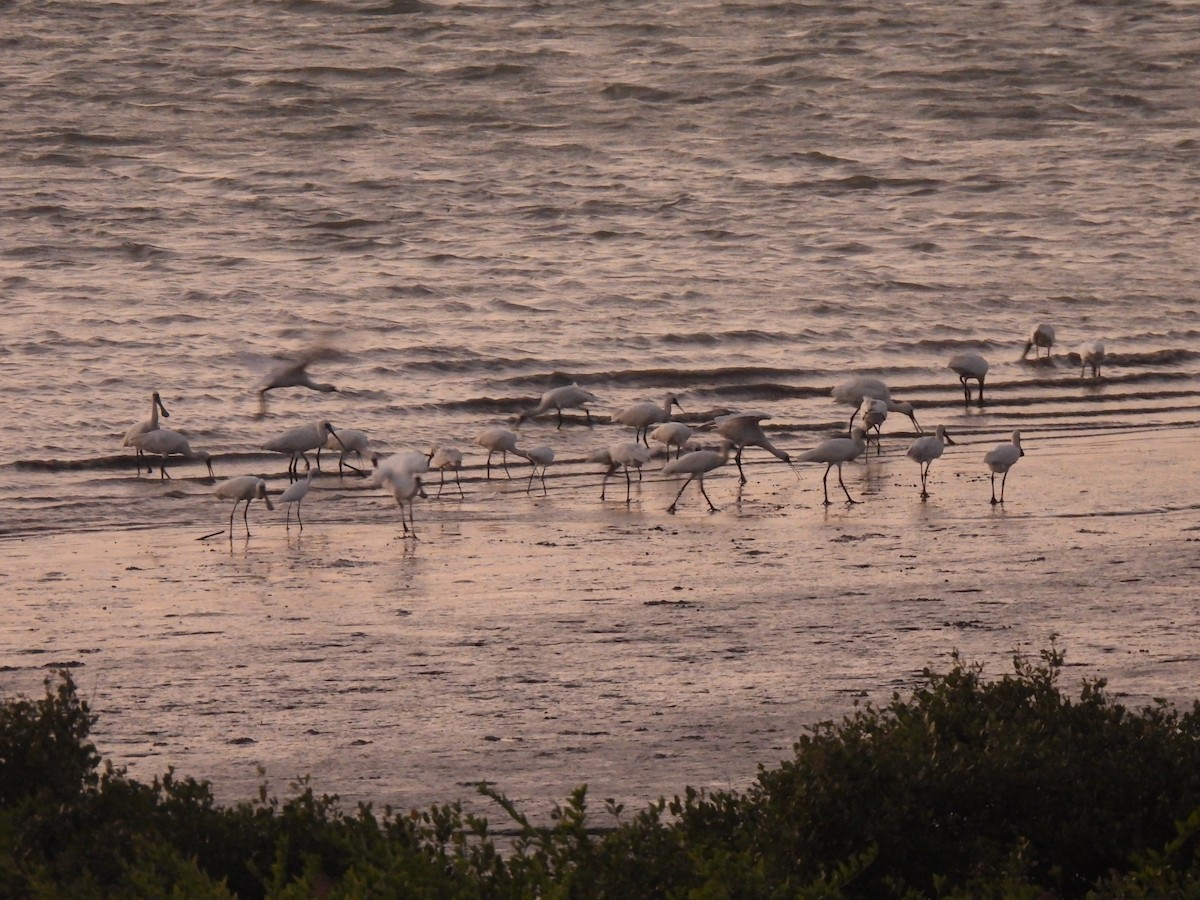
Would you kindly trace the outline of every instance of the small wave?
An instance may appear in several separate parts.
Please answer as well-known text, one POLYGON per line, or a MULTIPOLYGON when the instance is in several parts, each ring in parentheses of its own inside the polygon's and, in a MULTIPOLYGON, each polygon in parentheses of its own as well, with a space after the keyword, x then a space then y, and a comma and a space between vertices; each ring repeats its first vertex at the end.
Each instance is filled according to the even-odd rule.
POLYGON ((676 100, 681 96, 675 92, 644 86, 626 83, 614 83, 606 86, 601 92, 602 96, 608 99, 620 100, 629 99, 650 103, 661 103, 676 100))

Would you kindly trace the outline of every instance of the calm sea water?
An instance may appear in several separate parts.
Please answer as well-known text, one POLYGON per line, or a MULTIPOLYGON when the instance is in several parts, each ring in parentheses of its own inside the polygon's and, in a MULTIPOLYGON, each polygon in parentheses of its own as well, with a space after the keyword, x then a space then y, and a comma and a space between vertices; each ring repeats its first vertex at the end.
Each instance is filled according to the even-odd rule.
MULTIPOLYGON (((295 2, 13 3, 0 5, 0 374, 9 426, 0 432, 0 533, 224 520, 196 466, 177 468, 172 490, 135 473, 120 438, 160 390, 174 426, 214 455, 218 476, 284 470, 256 451, 275 432, 319 417, 368 432, 384 451, 451 441, 466 447, 481 427, 506 421, 551 386, 574 379, 599 395, 598 414, 674 389, 692 419, 733 407, 769 410, 783 446, 807 447, 846 420, 828 391, 850 373, 879 374, 931 424, 943 420, 974 434, 1187 425, 1200 421, 1196 231, 1200 214, 1200 11, 1193 2, 794 2, 544 3, 295 2), (333 348, 311 371, 341 392, 275 391, 267 419, 256 419, 255 383, 276 354, 333 348), (990 406, 966 411, 946 358, 957 350, 979 350, 992 361, 990 406), (1099 382, 1082 381, 1070 350, 1089 339, 1104 339, 1111 355, 1099 382), (1058 328, 1055 358, 1036 364, 1018 359, 1027 331, 1040 320, 1058 328)), ((569 463, 626 432, 603 426, 535 432, 569 463)))

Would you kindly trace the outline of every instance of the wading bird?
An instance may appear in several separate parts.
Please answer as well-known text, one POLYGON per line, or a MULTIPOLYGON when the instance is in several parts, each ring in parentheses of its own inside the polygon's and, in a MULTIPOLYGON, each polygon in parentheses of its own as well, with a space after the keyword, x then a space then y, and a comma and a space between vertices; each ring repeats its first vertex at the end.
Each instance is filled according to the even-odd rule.
POLYGON ((612 415, 611 422, 635 428, 635 441, 640 440, 649 447, 647 434, 649 427, 670 420, 672 407, 678 407, 682 413, 683 409, 674 393, 668 393, 661 404, 645 401, 634 404, 612 415))
POLYGON ((756 446, 766 450, 776 457, 790 465, 791 460, 789 455, 772 444, 759 423, 771 416, 762 413, 746 412, 720 416, 713 420, 716 431, 724 437, 736 449, 735 460, 738 469, 741 484, 748 483, 741 464, 743 448, 750 446, 756 446))
POLYGON ((428 498, 423 487, 422 474, 401 468, 394 469, 380 469, 384 473, 381 480, 390 490, 401 510, 401 518, 405 538, 411 534, 413 540, 417 539, 413 509, 414 497, 428 498), (406 507, 408 512, 408 521, 404 520, 406 507))
POLYGON ((693 433, 692 429, 683 423, 675 422, 667 422, 660 425, 650 432, 649 438, 666 446, 667 457, 669 458, 671 445, 676 447, 676 459, 682 454, 693 433))
POLYGON ((717 451, 706 449, 689 452, 674 460, 669 461, 662 470, 665 475, 689 475, 667 510, 670 514, 675 512, 679 500, 686 488, 693 480, 697 481, 700 491, 709 505, 710 512, 718 511, 705 491, 703 480, 706 474, 724 465, 728 460, 733 444, 725 439, 717 451))
POLYGON ((287 506, 287 517, 286 526, 290 531, 290 522, 291 504, 295 504, 298 522, 301 531, 303 527, 300 511, 301 502, 308 493, 319 470, 310 469, 305 479, 293 483, 280 495, 277 502, 287 506))
MULTIPOLYGON (((143 452, 160 456, 160 479, 170 477, 166 470, 167 457, 174 455, 203 462, 207 466, 209 479, 215 478, 209 452, 201 450, 195 451, 191 449, 188 441, 181 433, 168 429, 158 428, 134 437, 134 446, 143 452)), ((148 472, 151 466, 147 462, 148 472)))
POLYGON ((446 469, 454 472, 456 484, 460 493, 460 497, 464 497, 459 474, 463 463, 463 457, 461 451, 453 447, 447 446, 441 446, 430 449, 429 462, 430 468, 439 470, 440 476, 439 489, 436 497, 440 497, 444 483, 446 469))
POLYGON ((531 472, 527 489, 527 493, 531 490, 534 479, 540 467, 541 473, 541 479, 544 495, 546 491, 545 479, 547 467, 555 460, 555 452, 551 447, 543 445, 524 451, 513 451, 523 456, 531 463, 531 472))
POLYGON ((888 386, 879 379, 863 376, 857 376, 832 388, 831 395, 835 401, 853 407, 854 411, 849 421, 848 430, 853 429, 853 423, 858 414, 865 398, 871 398, 883 401, 886 405, 889 412, 899 412, 909 417, 919 434, 924 432, 917 422, 912 404, 893 400, 888 386))
POLYGON ((857 503, 849 494, 842 478, 842 467, 844 463, 854 460, 864 451, 866 446, 864 429, 856 426, 852 429, 850 438, 835 438, 824 441, 816 447, 800 454, 797 458, 797 462, 822 462, 828 464, 823 478, 824 498, 824 505, 831 505, 828 495, 827 480, 830 469, 836 464, 839 472, 838 479, 849 503, 857 503))
MULTIPOLYGON (((151 404, 151 414, 149 418, 135 424, 129 428, 125 434, 122 445, 126 447, 131 446, 135 447, 135 462, 138 474, 140 475, 143 450, 134 442, 138 436, 157 430, 159 426, 159 412, 165 418, 169 418, 169 414, 162 402, 159 394, 156 390, 152 393, 151 404)), ((147 463, 147 473, 152 469, 147 463)))
POLYGON ((599 401, 592 393, 573 383, 552 389, 543 394, 537 406, 533 409, 519 414, 516 421, 518 425, 529 419, 553 409, 557 411, 557 427, 561 429, 563 422, 562 413, 563 409, 582 408, 587 416, 587 424, 592 427, 592 420, 586 404, 599 401))
POLYGON ((593 453, 587 458, 587 462, 598 462, 608 466, 602 480, 601 501, 605 499, 607 481, 619 468, 623 468, 627 484, 627 505, 631 500, 631 487, 630 468, 637 468, 641 480, 642 467, 650 461, 650 453, 645 447, 636 441, 615 444, 606 449, 593 453))
POLYGON ((865 398, 860 410, 862 426, 865 433, 869 432, 873 427, 876 432, 877 449, 880 445, 881 437, 880 427, 886 420, 888 416, 887 405, 884 401, 872 398, 865 398))
POLYGON ((906 455, 919 464, 921 483, 921 498, 925 500, 929 496, 927 490, 927 479, 930 466, 933 461, 942 456, 945 445, 955 445, 954 441, 950 438, 944 425, 938 425, 934 435, 925 435, 914 440, 908 449, 906 455))
POLYGON ((1085 374, 1086 370, 1090 366, 1093 380, 1099 378, 1101 366, 1104 362, 1106 353, 1104 343, 1100 341, 1093 341, 1082 344, 1078 350, 1081 366, 1081 379, 1085 374))
POLYGON ((371 454, 368 436, 362 430, 342 428, 337 431, 336 435, 331 434, 322 448, 339 452, 339 475, 343 473, 343 467, 347 466, 359 474, 363 474, 362 470, 344 461, 351 452, 358 457, 361 465, 371 454))
POLYGON ((335 429, 328 420, 321 420, 312 424, 293 428, 264 443, 261 448, 269 451, 289 454, 290 458, 288 472, 290 480, 298 480, 298 464, 301 458, 305 462, 306 470, 311 468, 306 452, 316 450, 316 465, 319 470, 321 450, 331 436, 336 437, 335 429))
POLYGON ((230 538, 232 539, 232 522, 238 503, 245 501, 243 516, 247 537, 250 535, 247 516, 250 502, 254 499, 263 499, 269 511, 275 509, 267 493, 267 485, 265 480, 252 475, 234 477, 218 485, 214 490, 214 495, 223 499, 234 499, 234 504, 230 516, 230 538))
POLYGON ((984 460, 990 469, 992 492, 991 503, 995 505, 1004 502, 1004 492, 1007 475, 1012 466, 1016 464, 1021 457, 1025 455, 1021 445, 1021 436, 1019 431, 1013 431, 1010 442, 999 443, 987 453, 984 460), (994 484, 994 476, 998 473, 1003 473, 1001 495, 998 501, 995 495, 994 484))
POLYGON ((968 382, 972 380, 977 381, 979 390, 978 402, 981 407, 984 403, 984 384, 989 365, 986 359, 974 352, 966 352, 952 356, 948 363, 948 367, 955 372, 958 376, 964 392, 965 405, 969 405, 971 401, 971 388, 968 382))
POLYGON ((1046 358, 1049 358, 1051 348, 1055 341, 1055 331, 1053 327, 1043 323, 1035 326, 1030 333, 1021 358, 1025 360, 1030 349, 1035 349, 1035 359, 1040 358, 1040 350, 1044 348, 1046 352, 1046 358))
POLYGON ((492 457, 495 452, 501 452, 505 472, 511 478, 511 474, 507 467, 507 453, 512 452, 523 457, 523 452, 517 448, 518 434, 508 429, 499 426, 487 428, 476 437, 476 444, 489 451, 486 466, 486 477, 490 479, 490 466, 492 457))

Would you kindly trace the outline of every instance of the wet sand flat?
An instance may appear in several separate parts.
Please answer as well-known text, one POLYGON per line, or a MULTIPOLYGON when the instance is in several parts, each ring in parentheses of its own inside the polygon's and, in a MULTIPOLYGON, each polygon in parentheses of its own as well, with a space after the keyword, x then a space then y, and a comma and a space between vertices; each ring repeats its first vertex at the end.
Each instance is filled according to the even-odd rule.
POLYGON ((1008 671, 1014 649, 1037 653, 1053 636, 1067 652, 1069 687, 1098 674, 1131 706, 1159 697, 1190 703, 1200 684, 1200 614, 1196 601, 1200 515, 1192 493, 1200 471, 1192 429, 1028 438, 1002 508, 991 508, 982 457, 993 441, 951 448, 933 468, 928 502, 919 501, 916 465, 902 456, 907 439, 884 437, 882 452, 846 468, 845 483, 862 504, 821 506, 821 465, 792 470, 758 451, 747 451, 749 483, 739 491, 732 464, 707 481, 716 514, 689 487, 675 516, 664 512, 679 485, 649 472, 626 507, 623 478, 611 482, 608 503, 599 503, 599 475, 585 468, 550 470, 548 492, 525 493, 525 481, 467 481, 467 498, 417 501, 418 542, 402 539, 397 508, 383 492, 327 487, 306 500, 304 532, 257 505, 250 510, 251 539, 241 532, 196 540, 226 524, 229 509, 198 482, 187 487, 198 526, 37 535, 6 541, 0 579, 8 599, 0 616, 0 688, 36 694, 48 666, 67 664, 100 716, 96 736, 101 752, 145 780, 173 765, 180 774, 210 779, 225 802, 255 795, 261 766, 278 793, 296 775, 313 774, 316 790, 403 808, 472 797, 475 782, 489 779, 531 813, 543 812, 578 784, 635 808, 684 788, 738 788, 785 756, 807 725, 907 690, 926 664, 945 670, 955 649, 996 675, 1008 671))

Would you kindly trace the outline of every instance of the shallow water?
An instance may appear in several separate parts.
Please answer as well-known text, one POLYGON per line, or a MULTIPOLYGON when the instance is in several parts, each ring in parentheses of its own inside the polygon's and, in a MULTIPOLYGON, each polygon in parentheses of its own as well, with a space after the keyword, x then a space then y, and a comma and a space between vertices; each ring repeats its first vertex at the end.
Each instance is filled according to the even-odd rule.
MULTIPOLYGON (((463 611, 451 572, 478 552, 484 585, 504 571, 505 603, 541 608, 553 572, 588 558, 587 593, 642 604, 673 599, 688 570, 716 596, 762 581, 773 598, 819 597, 846 623, 864 612, 822 580, 797 595, 794 552, 744 556, 731 568, 702 562, 721 526, 690 528, 666 587, 650 590, 669 535, 669 485, 652 481, 630 521, 593 503, 599 473, 585 455, 629 434, 606 418, 627 403, 678 391, 689 423, 728 409, 763 409, 773 440, 792 454, 843 428, 851 410, 833 403, 829 390, 853 372, 884 377, 927 427, 944 421, 975 455, 946 456, 945 474, 970 486, 958 524, 969 556, 988 543, 978 507, 981 452, 1019 427, 1034 451, 1020 468, 1035 483, 1020 516, 1050 515, 1056 477, 1080 488, 1071 516, 1122 515, 1118 535, 1136 556, 1146 533, 1190 527, 1188 481, 1147 482, 1148 516, 1098 449, 1114 444, 1126 460, 1186 457, 1200 410, 1196 261, 1199 15, 1192 3, 773 3, 567 4, 285 3, 17 3, 4 6, 7 37, 0 38, 0 373, 11 425, 0 432, 0 539, 9 551, 0 576, 42 618, 7 622, 12 685, 36 685, 44 658, 21 649, 49 644, 79 662, 87 640, 57 644, 55 610, 101 595, 156 627, 198 591, 241 605, 261 584, 313 598, 359 596, 382 619, 446 602, 439 654, 477 673, 463 611), (214 499, 199 464, 172 464, 173 482, 135 474, 124 430, 146 416, 155 389, 195 448, 211 451, 219 478, 254 472, 283 487, 285 461, 259 449, 275 433, 319 417, 366 432, 383 452, 453 442, 468 452, 462 511, 418 504, 432 531, 417 547, 399 542, 393 501, 355 479, 321 479, 303 541, 279 539, 277 521, 254 509, 255 538, 218 549, 192 538, 227 527, 228 505, 214 499), (556 448, 548 496, 485 482, 474 434, 529 408, 544 389, 574 379, 597 394, 595 428, 527 423, 524 439, 556 448), (275 390, 261 419, 253 386, 277 355, 314 351, 311 373, 340 391, 275 390), (965 406, 947 357, 966 349, 989 357, 988 404, 965 406), (1052 360, 1020 359, 1026 333, 1039 320, 1057 327, 1052 360), (1110 351, 1100 379, 1081 378, 1074 347, 1098 337, 1110 351)), ((274 681, 261 675, 242 693, 195 674, 162 693, 164 658, 149 655, 135 672, 111 663, 91 684, 113 686, 114 718, 179 709, 167 748, 147 757, 151 773, 211 720, 212 744, 186 761, 227 777, 235 728, 196 698, 227 698, 231 710, 261 708, 274 681)), ((830 547, 810 478, 759 464, 737 523, 811 532, 811 546, 830 547)), ((913 474, 901 456, 911 425, 890 419, 876 467, 855 469, 872 502, 845 515, 882 517, 884 535, 907 521, 913 474)), ((874 681, 898 680, 948 651, 938 639, 904 653, 866 658, 874 681)), ((855 689, 851 679, 771 725, 785 748, 808 717, 835 713, 855 689)), ((798 661, 781 648, 747 683, 782 691, 798 661)), ((530 707, 551 660, 496 686, 530 707)), ((601 689, 570 730, 584 734, 618 713, 601 689)), ((402 724, 415 741, 461 737, 440 715, 402 724)), ((288 629, 243 654, 308 659, 288 629)), ((663 677, 664 664, 642 679, 665 684, 646 704, 682 704, 690 689, 663 677)), ((848 595, 877 598, 886 586, 850 565, 848 595)), ((693 659, 703 635, 681 631, 673 655, 693 659)), ((123 747, 143 739, 115 725, 105 736, 123 747)), ((985 571, 1004 581, 1011 557, 997 554, 985 571)), ((970 645, 995 655, 1006 630, 970 645)), ((841 672, 842 656, 821 654, 820 672, 841 672)), ((338 655, 335 674, 370 679, 338 655)), ((529 750, 498 732, 492 749, 529 750)), ((759 720, 731 699, 721 714, 759 720)), ((1072 521, 1046 541, 1067 548, 1072 521)), ((337 776, 368 797, 353 769, 337 776)), ((676 786, 697 768, 662 772, 676 786)), ((308 735, 334 761, 343 750, 308 735)), ((383 726, 368 703, 364 727, 383 726)), ((1183 553, 1162 563, 1188 572, 1183 553)))

